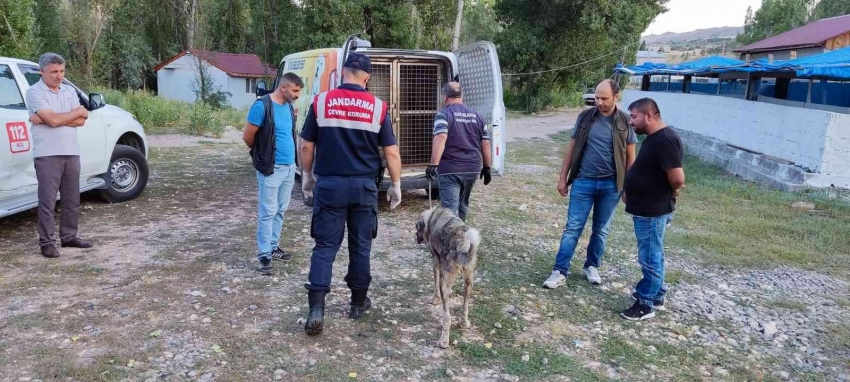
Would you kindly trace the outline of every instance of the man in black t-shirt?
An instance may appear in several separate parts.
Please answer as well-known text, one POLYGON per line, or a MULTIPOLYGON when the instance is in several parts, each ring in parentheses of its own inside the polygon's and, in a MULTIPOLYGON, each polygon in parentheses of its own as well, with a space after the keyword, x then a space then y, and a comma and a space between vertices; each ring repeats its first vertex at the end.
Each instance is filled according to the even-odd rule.
POLYGON ((633 102, 629 107, 630 121, 636 133, 647 135, 633 164, 626 175, 623 199, 626 204, 626 212, 633 215, 634 227, 637 242, 639 262, 642 268, 643 278, 638 282, 634 295, 637 301, 632 307, 622 312, 621 316, 629 320, 638 321, 655 317, 655 310, 663 306, 665 290, 663 286, 665 270, 663 241, 667 224, 675 208, 676 198, 684 185, 685 177, 682 165, 684 153, 681 139, 674 129, 663 122, 657 103, 648 97, 633 102))

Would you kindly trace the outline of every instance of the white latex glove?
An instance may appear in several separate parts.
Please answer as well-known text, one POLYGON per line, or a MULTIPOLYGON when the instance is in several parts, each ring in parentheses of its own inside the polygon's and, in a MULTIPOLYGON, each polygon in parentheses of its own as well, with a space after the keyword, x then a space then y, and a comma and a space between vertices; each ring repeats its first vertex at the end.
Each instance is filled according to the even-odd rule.
POLYGON ((401 186, 400 182, 392 182, 391 187, 387 191, 387 200, 390 201, 390 208, 395 209, 401 202, 401 186))
POLYGON ((309 199, 311 205, 314 191, 316 184, 316 180, 312 173, 313 172, 304 171, 302 170, 301 182, 303 195, 305 200, 305 204, 309 199))

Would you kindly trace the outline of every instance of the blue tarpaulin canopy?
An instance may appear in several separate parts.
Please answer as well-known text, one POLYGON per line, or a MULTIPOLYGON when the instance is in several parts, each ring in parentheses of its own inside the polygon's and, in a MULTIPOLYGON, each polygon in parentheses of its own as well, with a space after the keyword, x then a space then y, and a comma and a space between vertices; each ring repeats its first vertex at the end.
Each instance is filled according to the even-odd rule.
POLYGON ((616 68, 615 71, 632 75, 682 75, 711 74, 737 72, 795 72, 798 78, 810 78, 814 77, 850 80, 850 47, 821 54, 792 60, 769 62, 765 59, 749 62, 717 56, 712 56, 674 65, 651 63, 646 63, 642 65, 616 68))

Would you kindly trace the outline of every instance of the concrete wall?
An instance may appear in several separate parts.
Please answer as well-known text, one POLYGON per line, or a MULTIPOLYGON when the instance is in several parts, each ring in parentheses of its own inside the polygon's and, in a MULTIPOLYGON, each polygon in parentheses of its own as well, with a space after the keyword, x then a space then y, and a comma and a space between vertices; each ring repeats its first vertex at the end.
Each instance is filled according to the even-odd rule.
MULTIPOLYGON (((167 98, 187 102, 196 102, 196 96, 193 89, 198 75, 198 59, 191 54, 187 54, 169 64, 157 72, 158 95, 167 98)), ((220 87, 221 90, 230 92, 231 96, 227 99, 230 105, 236 108, 246 108, 256 99, 254 93, 245 93, 245 78, 231 77, 226 73, 219 69, 202 61, 205 68, 213 80, 214 85, 220 87)))
POLYGON ((783 159, 813 172, 844 177, 850 176, 850 115, 778 105, 710 95, 652 92, 643 92, 635 90, 626 90, 623 96, 623 106, 627 107, 634 100, 644 97, 653 98, 658 103, 665 121, 672 126, 731 144, 752 151, 783 159))
MULTIPOLYGON (((763 58, 767 59, 771 53, 774 55, 774 60, 787 60, 791 59, 791 50, 778 50, 778 51, 759 53, 754 53, 750 55, 750 60, 755 61, 763 58)), ((812 48, 796 49, 797 54, 796 58, 801 58, 820 54, 827 51, 822 47, 812 48)), ((746 60, 746 54, 740 54, 738 59, 746 60)))

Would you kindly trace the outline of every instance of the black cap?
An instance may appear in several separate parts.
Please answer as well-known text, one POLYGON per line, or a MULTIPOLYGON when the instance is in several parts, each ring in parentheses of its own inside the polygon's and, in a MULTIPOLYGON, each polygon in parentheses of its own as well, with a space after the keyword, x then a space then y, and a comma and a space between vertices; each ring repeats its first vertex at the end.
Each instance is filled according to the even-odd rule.
POLYGON ((371 63, 370 59, 366 56, 361 54, 355 53, 349 53, 349 54, 344 64, 344 67, 356 69, 363 71, 371 75, 371 63))

